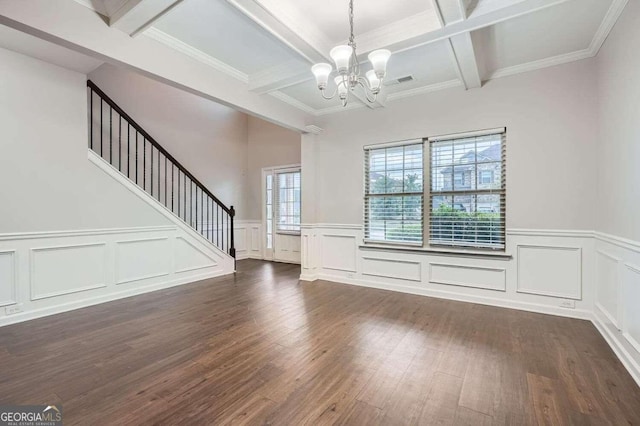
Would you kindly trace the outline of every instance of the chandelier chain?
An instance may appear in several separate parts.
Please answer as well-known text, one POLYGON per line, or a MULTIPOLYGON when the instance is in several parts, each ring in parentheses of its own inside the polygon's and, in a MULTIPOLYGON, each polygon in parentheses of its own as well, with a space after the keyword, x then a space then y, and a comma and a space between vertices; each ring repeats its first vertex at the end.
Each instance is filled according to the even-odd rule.
POLYGON ((353 0, 350 0, 349 5, 349 13, 350 33, 349 44, 353 47, 355 47, 354 26, 354 21, 353 4, 353 0))

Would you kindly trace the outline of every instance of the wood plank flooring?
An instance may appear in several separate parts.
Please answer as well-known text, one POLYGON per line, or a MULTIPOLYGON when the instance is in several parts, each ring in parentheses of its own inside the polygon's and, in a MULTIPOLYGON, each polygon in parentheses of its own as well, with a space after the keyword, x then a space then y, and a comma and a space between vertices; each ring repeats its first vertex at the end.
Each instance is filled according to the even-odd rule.
POLYGON ((0 404, 62 404, 66 425, 137 424, 271 424, 275 425, 326 424, 367 425, 435 424, 466 425, 617 425, 640 424, 640 390, 590 322, 325 282, 298 282, 299 267, 251 260, 239 262, 237 275, 204 281, 6 327, 0 328, 0 404))

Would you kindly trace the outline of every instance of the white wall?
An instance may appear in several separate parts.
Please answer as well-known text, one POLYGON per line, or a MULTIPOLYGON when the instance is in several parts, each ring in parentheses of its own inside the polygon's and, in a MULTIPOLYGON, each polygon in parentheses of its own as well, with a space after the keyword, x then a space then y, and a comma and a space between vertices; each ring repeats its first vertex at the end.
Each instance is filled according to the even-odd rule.
POLYGON ((325 130, 318 136, 315 145, 316 170, 317 223, 362 223, 363 145, 507 126, 507 228, 567 229, 593 229, 595 224, 594 206, 596 181, 596 119, 595 72, 592 59, 538 71, 490 81, 480 89, 465 91, 459 88, 436 92, 388 103, 386 108, 374 110, 362 108, 324 117, 319 125, 325 130))
POLYGON ((247 207, 249 219, 262 220, 262 179, 261 172, 262 168, 285 165, 300 164, 301 160, 301 134, 251 116, 248 120, 248 176, 247 207))
POLYGON ((598 213, 596 240, 596 271, 595 308, 596 323, 625 365, 640 384, 640 166, 640 60, 636 49, 640 42, 640 2, 630 0, 597 56, 598 97, 599 113, 599 140, 597 146, 598 170, 598 195, 595 208, 598 213))
POLYGON ((640 241, 640 170, 638 166, 640 160, 640 59, 637 48, 640 44, 640 3, 630 0, 599 53, 597 59, 599 122, 600 126, 597 156, 599 165, 598 194, 598 230, 618 236, 640 241))
POLYGON ((247 186, 248 130, 248 118, 245 114, 195 95, 155 81, 140 75, 111 65, 105 64, 89 74, 89 78, 121 107, 217 197, 228 206, 233 205, 237 213, 236 218, 240 220, 251 218, 246 202, 247 186))
POLYGON ((86 80, 85 75, 37 60, 8 50, 0 49, 0 158, 0 233, 113 228, 165 225, 169 223, 166 219, 94 167, 87 159, 88 138, 86 80))

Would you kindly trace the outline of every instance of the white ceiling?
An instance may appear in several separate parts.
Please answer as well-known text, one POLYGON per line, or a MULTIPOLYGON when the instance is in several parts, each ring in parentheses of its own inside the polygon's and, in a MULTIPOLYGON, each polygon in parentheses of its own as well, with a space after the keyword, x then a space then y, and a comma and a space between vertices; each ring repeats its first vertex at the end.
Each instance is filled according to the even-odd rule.
MULTIPOLYGON (((386 103, 404 97, 457 86, 472 90, 481 90, 484 81, 595 56, 627 0, 354 0, 354 19, 357 48, 364 71, 368 68, 366 56, 372 49, 385 48, 392 50, 386 83, 378 103, 370 104, 357 98, 350 100, 350 107, 384 107, 386 103), (411 75, 412 81, 392 85, 393 80, 411 75)), ((75 0, 85 4, 90 1, 95 11, 127 8, 129 4, 154 4, 157 15, 149 15, 149 22, 137 16, 144 36, 151 37, 246 83, 247 90, 266 96, 272 96, 314 115, 334 113, 344 110, 337 101, 325 101, 315 86, 309 67, 315 62, 330 61, 328 53, 333 46, 346 41, 348 34, 348 0, 75 0)))

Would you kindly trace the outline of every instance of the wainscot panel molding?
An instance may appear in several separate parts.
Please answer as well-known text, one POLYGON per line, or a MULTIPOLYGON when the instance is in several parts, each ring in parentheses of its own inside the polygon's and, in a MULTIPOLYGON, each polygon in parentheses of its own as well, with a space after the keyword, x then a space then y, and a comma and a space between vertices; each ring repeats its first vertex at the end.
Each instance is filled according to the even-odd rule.
POLYGON ((506 291, 506 268, 495 268, 454 264, 446 264, 429 262, 429 282, 432 283, 477 288, 491 290, 506 291))
POLYGON ((105 241, 96 243, 74 244, 32 248, 30 252, 30 292, 32 301, 101 288, 107 285, 107 265, 108 259, 105 241))
POLYGON ((394 259, 363 256, 362 263, 363 275, 391 278, 396 278, 404 280, 422 282, 422 272, 421 263, 418 261, 400 260, 394 259))
POLYGON ((251 258, 252 259, 264 259, 263 243, 262 238, 263 234, 261 221, 257 220, 238 220, 234 222, 234 233, 236 244, 236 258, 239 260, 251 258))
POLYGON ((147 292, 231 273, 234 269, 234 260, 210 244, 202 242, 202 237, 185 232, 178 226, 166 226, 50 232, 0 235, 0 326, 19 322, 147 292))
POLYGON ((582 297, 582 247, 574 247, 543 245, 517 245, 517 292, 580 300, 582 297))
POLYGON ((0 307, 11 305, 16 303, 16 299, 18 280, 18 266, 16 250, 5 250, 0 252, 0 307))

